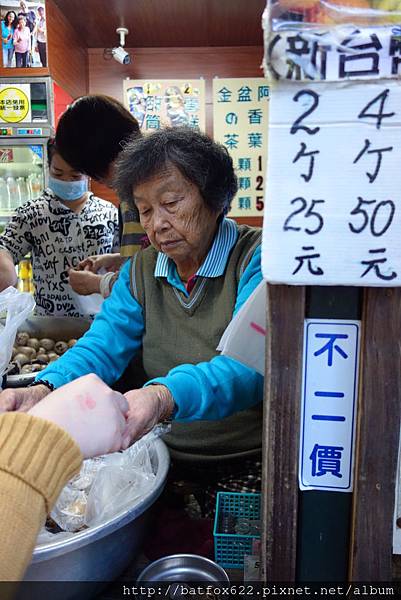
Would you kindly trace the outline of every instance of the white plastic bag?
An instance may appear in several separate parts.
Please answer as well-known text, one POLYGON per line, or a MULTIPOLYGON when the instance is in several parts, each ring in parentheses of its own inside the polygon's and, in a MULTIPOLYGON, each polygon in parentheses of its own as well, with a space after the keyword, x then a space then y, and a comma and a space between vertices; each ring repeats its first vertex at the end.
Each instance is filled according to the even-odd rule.
POLYGON ((217 348, 222 354, 227 355, 235 359, 249 367, 264 375, 265 363, 266 308, 266 299, 267 295, 266 282, 262 280, 238 312, 225 330, 217 348))
POLYGON ((104 300, 101 294, 97 293, 92 294, 88 295, 81 295, 72 290, 71 289, 70 294, 74 301, 77 310, 84 315, 96 315, 101 309, 104 300))
POLYGON ((1 378, 5 372, 11 359, 13 345, 18 328, 27 318, 32 311, 35 305, 34 298, 30 293, 20 292, 13 287, 8 287, 0 293, 0 316, 1 320, 0 325, 0 386, 1 384, 1 378))

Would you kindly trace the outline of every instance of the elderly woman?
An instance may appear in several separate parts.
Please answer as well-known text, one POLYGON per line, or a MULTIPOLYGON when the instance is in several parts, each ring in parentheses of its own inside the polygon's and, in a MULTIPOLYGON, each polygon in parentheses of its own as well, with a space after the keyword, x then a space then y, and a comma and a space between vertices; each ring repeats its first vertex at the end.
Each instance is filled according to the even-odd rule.
POLYGON ((232 318, 261 280, 260 253, 261 231, 224 217, 238 188, 231 159, 226 150, 206 136, 187 128, 172 128, 158 131, 146 137, 134 139, 126 146, 117 166, 117 189, 121 198, 131 204, 152 244, 140 251, 123 268, 111 294, 86 335, 61 358, 41 372, 32 389, 6 390, 0 397, 0 407, 12 410, 31 406, 50 391, 87 373, 94 372, 109 385, 117 380, 132 357, 142 350, 143 364, 142 378, 126 396, 130 405, 129 428, 132 439, 137 439, 162 419, 173 418, 172 431, 164 438, 170 449, 173 463, 189 470, 192 475, 198 470, 214 488, 223 481, 229 489, 247 489, 243 481, 257 481, 261 447, 262 376, 231 358, 219 354, 216 349, 221 336, 232 318))

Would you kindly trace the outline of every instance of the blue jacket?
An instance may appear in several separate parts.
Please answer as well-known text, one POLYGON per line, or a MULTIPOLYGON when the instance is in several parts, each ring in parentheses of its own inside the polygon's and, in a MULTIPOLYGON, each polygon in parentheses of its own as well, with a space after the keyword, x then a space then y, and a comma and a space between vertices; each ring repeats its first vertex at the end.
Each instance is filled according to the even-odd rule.
MULTIPOLYGON (((140 348, 145 324, 141 306, 131 294, 129 276, 130 263, 126 263, 122 269, 109 298, 105 300, 101 311, 96 317, 89 331, 78 341, 74 347, 38 375, 36 380, 46 380, 58 387, 88 373, 95 373, 110 386, 121 376, 129 362, 140 348)), ((196 364, 183 364, 174 368, 163 377, 156 378, 144 384, 160 383, 166 386, 171 392, 177 407, 175 419, 179 421, 190 421, 198 419, 220 419, 260 402, 263 397, 263 379, 261 375, 230 357, 218 355, 209 361, 196 364)), ((257 246, 251 260, 240 279, 234 313, 238 311, 262 279, 261 268, 261 247, 257 246)), ((204 276, 209 276, 203 267, 209 263, 216 277, 216 260, 210 260, 212 255, 218 257, 219 269, 223 275, 230 251, 236 240, 235 234, 229 242, 223 242, 222 229, 232 228, 230 219, 224 219, 211 249, 199 271, 204 276)), ((167 268, 167 282, 181 290, 186 291, 175 269, 167 268)), ((161 263, 166 262, 166 257, 160 253, 161 263)))

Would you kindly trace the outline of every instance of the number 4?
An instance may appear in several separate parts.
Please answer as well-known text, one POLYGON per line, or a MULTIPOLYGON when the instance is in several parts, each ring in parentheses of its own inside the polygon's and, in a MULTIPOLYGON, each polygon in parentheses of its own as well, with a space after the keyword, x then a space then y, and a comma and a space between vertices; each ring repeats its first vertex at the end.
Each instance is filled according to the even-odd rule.
POLYGON ((382 92, 367 104, 358 115, 358 118, 370 118, 377 119, 376 126, 377 129, 380 129, 382 120, 385 118, 392 118, 395 114, 394 112, 388 113, 383 112, 385 103, 388 97, 390 89, 386 89, 382 92), (380 102, 379 107, 377 113, 371 112, 372 113, 367 112, 376 102, 380 102))

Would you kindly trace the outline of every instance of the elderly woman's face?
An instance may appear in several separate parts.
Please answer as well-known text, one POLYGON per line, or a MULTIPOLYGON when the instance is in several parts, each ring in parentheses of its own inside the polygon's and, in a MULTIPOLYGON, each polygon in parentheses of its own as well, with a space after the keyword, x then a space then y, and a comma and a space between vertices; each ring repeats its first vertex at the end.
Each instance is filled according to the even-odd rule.
POLYGON ((165 171, 133 189, 134 201, 140 214, 140 221, 152 244, 156 249, 168 255, 177 265, 179 273, 181 267, 192 260, 200 265, 207 253, 216 231, 218 214, 210 210, 206 205, 197 187, 185 178, 177 168, 171 165, 165 171))

